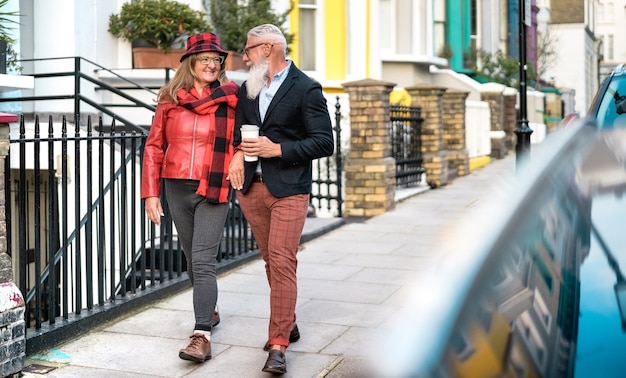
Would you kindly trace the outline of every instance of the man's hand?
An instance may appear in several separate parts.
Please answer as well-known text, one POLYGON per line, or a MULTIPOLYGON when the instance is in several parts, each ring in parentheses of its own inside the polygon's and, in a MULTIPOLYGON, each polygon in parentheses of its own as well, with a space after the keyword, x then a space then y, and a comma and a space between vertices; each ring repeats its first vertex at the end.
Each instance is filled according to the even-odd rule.
POLYGON ((245 155, 250 156, 256 156, 265 158, 282 157, 282 152, 280 144, 272 142, 270 139, 265 136, 261 136, 258 138, 247 138, 242 140, 241 146, 245 155))

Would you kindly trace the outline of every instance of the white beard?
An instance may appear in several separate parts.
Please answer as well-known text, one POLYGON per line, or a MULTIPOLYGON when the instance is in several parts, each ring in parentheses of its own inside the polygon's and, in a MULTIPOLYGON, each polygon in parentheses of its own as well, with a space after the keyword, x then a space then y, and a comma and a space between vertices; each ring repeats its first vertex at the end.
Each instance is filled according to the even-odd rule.
POLYGON ((251 65, 246 83, 247 93, 247 97, 251 100, 256 99, 262 89, 266 84, 269 66, 268 60, 261 60, 258 64, 251 65))

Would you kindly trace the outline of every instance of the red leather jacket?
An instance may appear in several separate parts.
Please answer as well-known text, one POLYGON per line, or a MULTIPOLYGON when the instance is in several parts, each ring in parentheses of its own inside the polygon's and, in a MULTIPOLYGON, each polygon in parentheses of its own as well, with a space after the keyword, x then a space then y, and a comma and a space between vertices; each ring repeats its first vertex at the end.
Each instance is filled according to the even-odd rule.
POLYGON ((200 180, 211 127, 210 122, 210 115, 200 115, 171 103, 157 104, 155 116, 146 143, 144 153, 141 195, 142 200, 147 197, 160 196, 160 178, 200 180))

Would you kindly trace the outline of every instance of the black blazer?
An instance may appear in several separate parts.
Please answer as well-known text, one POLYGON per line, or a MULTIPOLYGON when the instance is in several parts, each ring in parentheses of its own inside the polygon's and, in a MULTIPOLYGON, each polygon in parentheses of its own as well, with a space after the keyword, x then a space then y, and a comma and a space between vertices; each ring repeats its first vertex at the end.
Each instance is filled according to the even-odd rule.
MULTIPOLYGON (((297 194, 307 194, 311 192, 312 178, 312 160, 334 154, 334 142, 331 122, 326 102, 320 84, 312 80, 292 63, 287 76, 275 95, 267 110, 264 122, 261 122, 258 98, 251 100, 247 97, 247 89, 245 81, 239 92, 239 100, 236 113, 234 143, 235 147, 241 143, 240 128, 242 124, 250 124, 259 125, 259 132, 275 143, 280 143, 282 151, 282 158, 260 158, 265 185, 275 197, 284 197, 297 194)), ((245 179, 242 191, 245 194, 251 185, 258 162, 245 162, 245 179)))

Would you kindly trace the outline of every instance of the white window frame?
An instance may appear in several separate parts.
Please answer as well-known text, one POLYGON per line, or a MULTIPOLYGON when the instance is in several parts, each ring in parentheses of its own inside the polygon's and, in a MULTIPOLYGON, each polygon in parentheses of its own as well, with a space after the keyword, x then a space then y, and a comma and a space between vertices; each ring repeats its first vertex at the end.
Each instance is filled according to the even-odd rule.
POLYGON ((446 46, 447 40, 447 25, 448 21, 446 16, 448 4, 445 0, 434 0, 432 8, 432 27, 433 33, 432 37, 433 51, 433 55, 438 57, 441 52, 441 49, 446 46), (443 19, 439 19, 437 14, 438 8, 434 5, 435 1, 440 2, 440 5, 443 5, 443 10, 442 8, 443 15, 440 15, 443 19), (444 40, 440 41, 436 41, 437 35, 437 26, 443 26, 443 35, 440 37, 444 40), (441 42, 440 46, 436 43, 441 42))
POLYGON ((394 55, 396 52, 395 45, 396 47, 396 37, 395 16, 397 8, 397 4, 396 0, 381 0, 380 5, 379 5, 382 9, 382 3, 385 2, 389 4, 389 20, 383 20, 382 15, 382 10, 380 13, 380 18, 379 22, 380 30, 388 31, 389 35, 389 46, 383 46, 381 37, 381 46, 380 50, 381 56, 387 56, 394 55))
MULTIPOLYGON (((324 7, 324 0, 315 0, 315 4, 300 4, 299 0, 295 3, 298 10, 298 17, 301 17, 300 10, 303 9, 310 9, 314 11, 315 35, 313 39, 314 43, 314 68, 311 70, 304 67, 300 57, 297 58, 303 71, 311 76, 323 77, 325 75, 324 32, 324 27, 322 14, 324 7)), ((299 40, 299 51, 301 51, 305 48, 310 47, 303 45, 299 40)), ((296 31, 299 35, 300 30, 296 31)), ((295 38, 299 38, 297 34, 295 38)))

